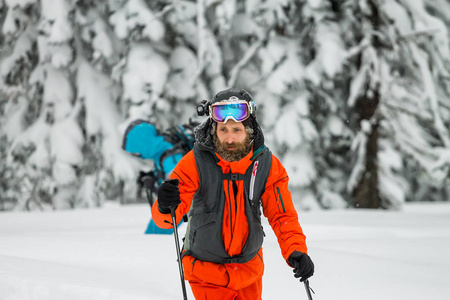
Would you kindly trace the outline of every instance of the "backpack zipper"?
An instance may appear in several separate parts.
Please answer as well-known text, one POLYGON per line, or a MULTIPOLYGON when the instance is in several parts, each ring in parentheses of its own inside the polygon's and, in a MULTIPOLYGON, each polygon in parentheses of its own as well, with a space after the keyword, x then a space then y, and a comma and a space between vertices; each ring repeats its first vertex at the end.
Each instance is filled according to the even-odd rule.
POLYGON ((233 215, 231 202, 230 189, 230 181, 227 181, 228 197, 229 206, 230 212, 230 227, 231 241, 233 238, 233 228, 232 215, 233 215))

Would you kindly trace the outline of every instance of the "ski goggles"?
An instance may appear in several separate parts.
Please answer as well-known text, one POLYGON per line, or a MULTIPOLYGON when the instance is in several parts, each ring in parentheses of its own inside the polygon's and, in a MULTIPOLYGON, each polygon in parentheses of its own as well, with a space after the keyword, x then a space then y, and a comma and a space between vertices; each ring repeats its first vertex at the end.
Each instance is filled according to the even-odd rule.
POLYGON ((215 121, 221 123, 225 123, 231 119, 237 122, 241 122, 247 119, 255 110, 255 106, 253 101, 250 103, 244 100, 240 100, 236 97, 231 97, 230 99, 219 102, 213 103, 210 108, 210 117, 215 121))

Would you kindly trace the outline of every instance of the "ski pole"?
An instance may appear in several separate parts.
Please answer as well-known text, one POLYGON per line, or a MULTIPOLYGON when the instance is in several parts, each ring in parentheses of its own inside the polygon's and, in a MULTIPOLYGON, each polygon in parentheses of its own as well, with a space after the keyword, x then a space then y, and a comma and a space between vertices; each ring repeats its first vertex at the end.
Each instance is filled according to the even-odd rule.
POLYGON ((175 208, 171 208, 172 225, 173 225, 175 241, 176 247, 178 264, 181 282, 183 294, 183 300, 187 300, 187 296, 185 284, 184 276, 181 259, 181 255, 179 241, 177 226, 175 211, 175 208))
POLYGON ((307 279, 306 281, 305 279, 304 284, 308 298, 309 300, 313 300, 311 293, 311 289, 309 285, 309 281, 307 279))

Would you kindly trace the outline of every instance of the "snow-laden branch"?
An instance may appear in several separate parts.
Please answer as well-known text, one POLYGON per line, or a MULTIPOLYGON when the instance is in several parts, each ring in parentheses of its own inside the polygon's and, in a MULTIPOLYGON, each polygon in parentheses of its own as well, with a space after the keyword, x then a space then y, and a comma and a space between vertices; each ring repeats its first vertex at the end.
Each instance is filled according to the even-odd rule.
POLYGON ((412 44, 410 49, 413 56, 415 60, 418 65, 422 75, 425 92, 428 97, 433 114, 434 118, 434 123, 437 131, 443 143, 446 147, 450 147, 450 136, 448 131, 445 126, 440 114, 438 100, 436 90, 434 83, 433 76, 428 66, 427 57, 426 53, 419 49, 416 45, 412 44))
POLYGON ((417 108, 409 108, 405 106, 400 106, 395 104, 391 102, 383 102, 383 105, 390 109, 402 112, 403 113, 407 114, 413 117, 421 120, 427 122, 433 123, 433 116, 429 115, 424 112, 417 111, 417 108))
POLYGON ((408 139, 402 138, 398 138, 397 140, 393 140, 393 142, 396 146, 396 147, 416 161, 423 172, 425 174, 430 178, 429 184, 438 187, 442 187, 446 180, 449 176, 450 166, 450 150, 446 149, 438 149, 432 152, 418 147, 408 139))
POLYGON ((288 55, 287 54, 283 54, 278 61, 274 63, 272 68, 265 74, 264 74, 259 78, 256 80, 250 83, 249 86, 254 86, 258 84, 259 82, 264 81, 276 71, 279 67, 283 65, 284 62, 288 59, 288 55))
POLYGON ((439 105, 442 106, 442 107, 450 110, 450 105, 449 105, 445 103, 441 100, 439 100, 439 105))
POLYGON ((227 84, 228 87, 233 87, 238 77, 239 73, 244 66, 251 60, 260 48, 261 48, 265 41, 265 39, 262 39, 255 43, 250 46, 250 47, 242 58, 233 68, 230 72, 230 77, 227 84))
POLYGON ((370 46, 370 38, 367 36, 365 36, 358 45, 355 46, 351 48, 347 51, 347 55, 344 58, 344 60, 348 60, 347 61, 360 54, 363 50, 369 46, 370 46))
POLYGON ((155 13, 155 18, 160 19, 166 15, 168 13, 175 9, 175 6, 178 5, 179 1, 180 0, 174 0, 172 3, 172 4, 166 6, 159 12, 155 13))
POLYGON ((349 178, 347 182, 347 191, 350 195, 358 184, 359 181, 364 173, 365 169, 366 169, 365 164, 366 151, 368 139, 368 134, 370 134, 371 128, 370 121, 364 119, 361 123, 362 130, 358 132, 358 133, 354 139, 351 148, 352 151, 356 152, 356 161, 353 168, 349 178))
POLYGON ((367 78, 369 71, 369 65, 365 63, 358 71, 355 75, 350 84, 350 89, 349 96, 347 101, 347 105, 350 107, 354 106, 358 97, 360 96, 361 92, 365 86, 367 79, 367 78))
POLYGON ((204 2, 204 0, 198 0, 197 3, 197 22, 199 37, 198 41, 197 58, 198 64, 197 68, 198 68, 196 73, 195 75, 195 79, 197 79, 202 74, 205 63, 204 61, 206 52, 205 47, 206 32, 205 31, 206 21, 204 13, 205 13, 204 2))
MULTIPOLYGON (((437 154, 431 148, 427 147, 420 147, 424 144, 416 141, 416 140, 412 139, 410 135, 402 135, 396 134, 395 137, 390 139, 395 147, 418 163, 425 172, 429 173, 431 163, 439 158, 437 154)), ((404 130, 400 127, 402 124, 398 122, 391 122, 390 124, 392 132, 403 132, 404 130)))
MULTIPOLYGON (((360 43, 354 46, 347 51, 347 55, 343 58, 346 60, 349 60, 358 55, 365 49, 371 45, 371 36, 377 36, 380 38, 384 38, 384 35, 380 32, 372 30, 372 31, 368 32, 366 36, 360 41, 360 43)), ((405 41, 413 39, 417 37, 427 35, 425 36, 429 36, 436 35, 442 32, 438 29, 427 29, 425 30, 415 31, 407 34, 401 35, 397 38, 397 41, 405 41)))
POLYGON ((226 88, 226 83, 222 73, 223 61, 223 54, 215 35, 210 28, 205 15, 206 7, 209 4, 204 0, 199 0, 196 5, 196 14, 197 28, 196 32, 191 34, 196 35, 195 44, 197 47, 197 70, 193 78, 193 81, 203 81, 198 78, 204 75, 208 80, 210 89, 214 91, 220 90, 226 88))
POLYGON ((399 36, 399 40, 408 40, 415 39, 420 36, 432 36, 440 33, 442 32, 438 29, 426 29, 422 30, 419 30, 411 32, 407 34, 404 34, 399 36))

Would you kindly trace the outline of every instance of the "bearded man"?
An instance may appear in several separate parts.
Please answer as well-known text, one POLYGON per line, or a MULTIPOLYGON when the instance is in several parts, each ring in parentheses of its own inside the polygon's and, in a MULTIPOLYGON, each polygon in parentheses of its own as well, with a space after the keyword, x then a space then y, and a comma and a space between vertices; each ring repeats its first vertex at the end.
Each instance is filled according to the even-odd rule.
POLYGON ((160 228, 171 228, 171 209, 175 209, 177 223, 188 213, 188 222, 182 256, 184 277, 189 283, 196 299, 261 299, 264 267, 262 244, 265 235, 261 223, 261 209, 277 237, 281 252, 288 265, 294 269, 294 276, 304 281, 314 274, 314 265, 307 253, 306 239, 298 219, 288 187, 289 178, 281 163, 264 144, 264 135, 255 117, 256 103, 246 90, 230 89, 217 93, 213 99, 204 105, 209 118, 197 127, 195 132, 196 142, 194 148, 180 160, 170 176, 174 180, 162 184, 158 193, 158 199, 152 210, 153 219, 160 228))

